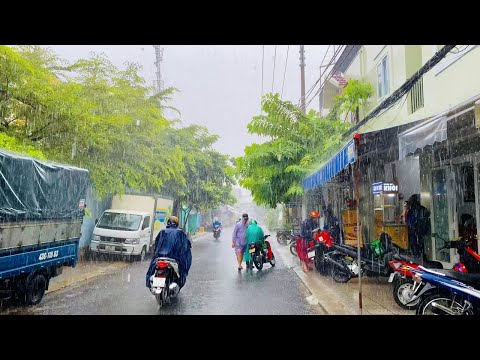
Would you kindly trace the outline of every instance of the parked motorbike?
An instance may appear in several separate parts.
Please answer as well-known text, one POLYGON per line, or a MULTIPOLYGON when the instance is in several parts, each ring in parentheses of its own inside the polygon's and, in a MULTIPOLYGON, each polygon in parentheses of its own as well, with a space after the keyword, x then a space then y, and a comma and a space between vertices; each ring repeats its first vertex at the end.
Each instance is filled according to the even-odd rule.
POLYGON ((410 302, 414 302, 420 299, 420 303, 417 308, 416 315, 480 315, 480 274, 464 273, 453 270, 439 270, 428 269, 420 266, 412 271, 415 273, 413 277, 414 281, 413 293, 410 302))
MULTIPOLYGON (((443 269, 442 263, 435 261, 429 261, 423 258, 416 257, 416 258, 403 255, 395 255, 393 260, 388 263, 394 271, 390 276, 389 281, 394 283, 393 293, 394 299, 398 305, 405 309, 414 310, 420 302, 420 299, 414 302, 410 302, 413 292, 413 274, 412 270, 417 269, 420 265, 426 268, 435 269, 443 269)), ((461 238, 457 241, 446 241, 434 233, 431 235, 444 241, 444 246, 439 251, 446 249, 456 248, 461 260, 452 267, 454 271, 480 273, 480 255, 475 252, 471 247, 472 241, 477 240, 473 237, 465 238, 461 238)))
POLYGON ((368 276, 388 276, 392 271, 388 263, 394 254, 399 252, 399 247, 393 243, 391 237, 386 233, 382 233, 379 239, 371 242, 368 245, 361 248, 361 261, 359 264, 357 249, 356 247, 344 244, 332 244, 334 250, 326 254, 325 260, 329 262, 331 266, 331 273, 332 277, 336 282, 345 283, 349 281, 352 277, 356 277, 364 274, 368 276))
POLYGON ((269 262, 272 267, 274 267, 276 262, 274 254, 271 250, 271 246, 269 242, 265 240, 271 235, 265 235, 263 239, 267 245, 267 249, 264 249, 260 243, 253 243, 249 244, 249 251, 251 255, 253 260, 253 264, 248 264, 247 263, 247 268, 253 269, 253 266, 254 265, 258 270, 262 270, 263 264, 269 262))
POLYGON ((433 269, 444 269, 441 263, 437 261, 431 261, 418 257, 410 257, 405 255, 395 254, 389 264, 393 271, 390 275, 388 282, 393 282, 393 296, 396 303, 401 307, 408 310, 414 310, 420 302, 420 300, 413 302, 409 302, 413 294, 413 274, 412 270, 416 269, 420 266, 422 266, 433 269))
POLYGON ((282 245, 286 245, 287 244, 290 233, 290 231, 285 229, 277 229, 276 232, 276 238, 278 243, 282 245))
POLYGON ((334 239, 325 227, 322 232, 315 234, 314 238, 317 242, 315 246, 315 255, 313 261, 315 267, 320 274, 325 275, 329 274, 331 270, 330 268, 330 264, 327 260, 326 257, 329 252, 333 251, 334 239))
POLYGON ((150 291, 155 297, 160 307, 171 302, 176 296, 180 290, 178 283, 179 277, 178 261, 170 258, 160 257, 155 260, 157 262, 154 273, 150 278, 150 291))
POLYGON ((213 235, 215 239, 218 239, 220 237, 221 233, 221 227, 219 226, 217 226, 213 228, 213 235))

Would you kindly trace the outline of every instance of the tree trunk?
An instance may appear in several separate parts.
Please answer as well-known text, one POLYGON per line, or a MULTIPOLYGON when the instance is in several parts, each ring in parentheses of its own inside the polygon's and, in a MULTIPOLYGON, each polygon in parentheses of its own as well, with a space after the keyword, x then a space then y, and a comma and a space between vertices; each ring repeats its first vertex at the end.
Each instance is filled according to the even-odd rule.
POLYGON ((178 216, 176 217, 180 218, 179 207, 180 203, 178 199, 174 199, 173 201, 172 214, 174 216, 178 216))

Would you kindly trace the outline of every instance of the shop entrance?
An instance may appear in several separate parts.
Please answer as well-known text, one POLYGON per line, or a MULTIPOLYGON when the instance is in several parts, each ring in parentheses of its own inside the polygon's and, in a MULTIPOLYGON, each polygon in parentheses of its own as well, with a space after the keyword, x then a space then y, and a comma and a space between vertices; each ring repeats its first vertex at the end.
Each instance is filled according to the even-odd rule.
MULTIPOLYGON (((445 239, 453 240, 459 237, 471 237, 475 238, 477 234, 477 220, 480 216, 479 209, 480 188, 479 183, 480 160, 474 161, 458 161, 449 166, 433 170, 432 175, 432 231, 436 236, 432 236, 434 251, 434 259, 443 262, 444 267, 452 267, 454 263, 458 260, 454 249, 446 250, 439 250, 443 245, 445 239)), ((478 240, 471 243, 474 250, 478 252, 478 240)))
POLYGON ((457 229, 457 221, 455 201, 455 175, 449 166, 436 169, 432 171, 432 234, 433 260, 441 261, 444 268, 451 268, 454 263, 455 249, 440 249, 445 245, 445 241, 453 240, 458 234, 457 229))

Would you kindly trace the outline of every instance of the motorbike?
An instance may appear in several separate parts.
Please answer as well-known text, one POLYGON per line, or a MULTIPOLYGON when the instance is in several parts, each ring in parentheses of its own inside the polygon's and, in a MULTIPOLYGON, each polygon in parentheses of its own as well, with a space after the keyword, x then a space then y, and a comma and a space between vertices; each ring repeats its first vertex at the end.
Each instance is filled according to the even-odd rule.
POLYGON ((277 229, 276 232, 276 238, 278 243, 282 245, 286 245, 288 242, 290 231, 285 229, 277 229))
MULTIPOLYGON (((390 276, 389 281, 394 283, 393 293, 394 299, 398 305, 405 309, 412 310, 416 308, 420 301, 420 299, 414 302, 408 302, 413 294, 413 274, 412 270, 417 269, 420 265, 427 268, 434 269, 443 269, 442 263, 435 261, 429 261, 423 258, 415 258, 402 255, 394 255, 394 259, 388 262, 394 271, 390 276)), ((444 241, 444 245, 439 250, 455 248, 461 260, 455 264, 452 269, 459 272, 480 273, 480 255, 475 252, 471 247, 472 241, 477 240, 473 237, 465 237, 455 241, 447 241, 438 236, 439 235, 434 233, 431 235, 444 241)))
POLYGON ((326 259, 326 255, 330 252, 334 250, 333 246, 334 242, 334 239, 331 235, 328 230, 324 229, 322 232, 315 234, 314 238, 317 242, 315 246, 315 255, 313 259, 314 265, 317 271, 322 275, 328 275, 330 272, 330 263, 326 259))
POLYGON ((344 244, 332 244, 333 250, 325 255, 325 260, 329 262, 331 266, 331 274, 333 279, 337 282, 344 283, 348 282, 352 278, 364 274, 368 276, 388 276, 392 271, 388 263, 394 254, 399 252, 399 247, 393 243, 391 237, 386 233, 382 233, 378 239, 361 248, 361 261, 359 264, 357 249, 356 247, 344 244))
POLYGON ((247 269, 253 269, 253 264, 258 270, 262 270, 263 264, 269 262, 272 267, 274 267, 276 262, 275 257, 271 249, 270 243, 264 239, 266 239, 271 235, 264 235, 263 239, 267 245, 267 249, 264 249, 260 243, 253 243, 249 244, 249 251, 253 259, 252 263, 247 264, 247 269))
POLYGON ((418 257, 410 257, 405 255, 395 254, 389 264, 393 271, 390 275, 388 282, 393 284, 393 296, 396 303, 401 307, 407 310, 414 310, 419 303, 419 300, 414 302, 409 302, 413 294, 413 274, 412 270, 416 269, 420 266, 422 266, 433 269, 444 269, 441 263, 437 261, 431 261, 418 257))
POLYGON ((213 235, 215 239, 218 239, 220 237, 221 233, 221 228, 220 226, 216 226, 214 227, 213 228, 213 235))
POLYGON ((156 262, 155 270, 153 274, 150 278, 150 291, 155 297, 160 308, 164 305, 171 303, 171 300, 176 297, 180 289, 178 282, 180 275, 177 261, 170 258, 160 257, 155 260, 156 262))
POLYGON ((420 265, 418 268, 413 270, 414 274, 413 279, 414 281, 413 294, 409 302, 414 302, 420 299, 420 303, 416 310, 416 315, 480 315, 480 274, 458 272, 453 270, 428 269, 420 265))

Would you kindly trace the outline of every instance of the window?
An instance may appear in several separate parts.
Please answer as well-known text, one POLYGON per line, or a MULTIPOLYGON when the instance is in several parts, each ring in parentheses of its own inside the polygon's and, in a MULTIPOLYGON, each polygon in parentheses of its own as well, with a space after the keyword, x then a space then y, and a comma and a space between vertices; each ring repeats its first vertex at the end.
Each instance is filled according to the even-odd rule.
POLYGON ((148 228, 150 225, 150 216, 146 216, 144 219, 142 227, 142 230, 148 228))
POLYGON ((387 57, 385 56, 377 66, 377 89, 378 99, 382 99, 383 98, 387 95, 388 91, 389 84, 388 79, 388 66, 387 57))

